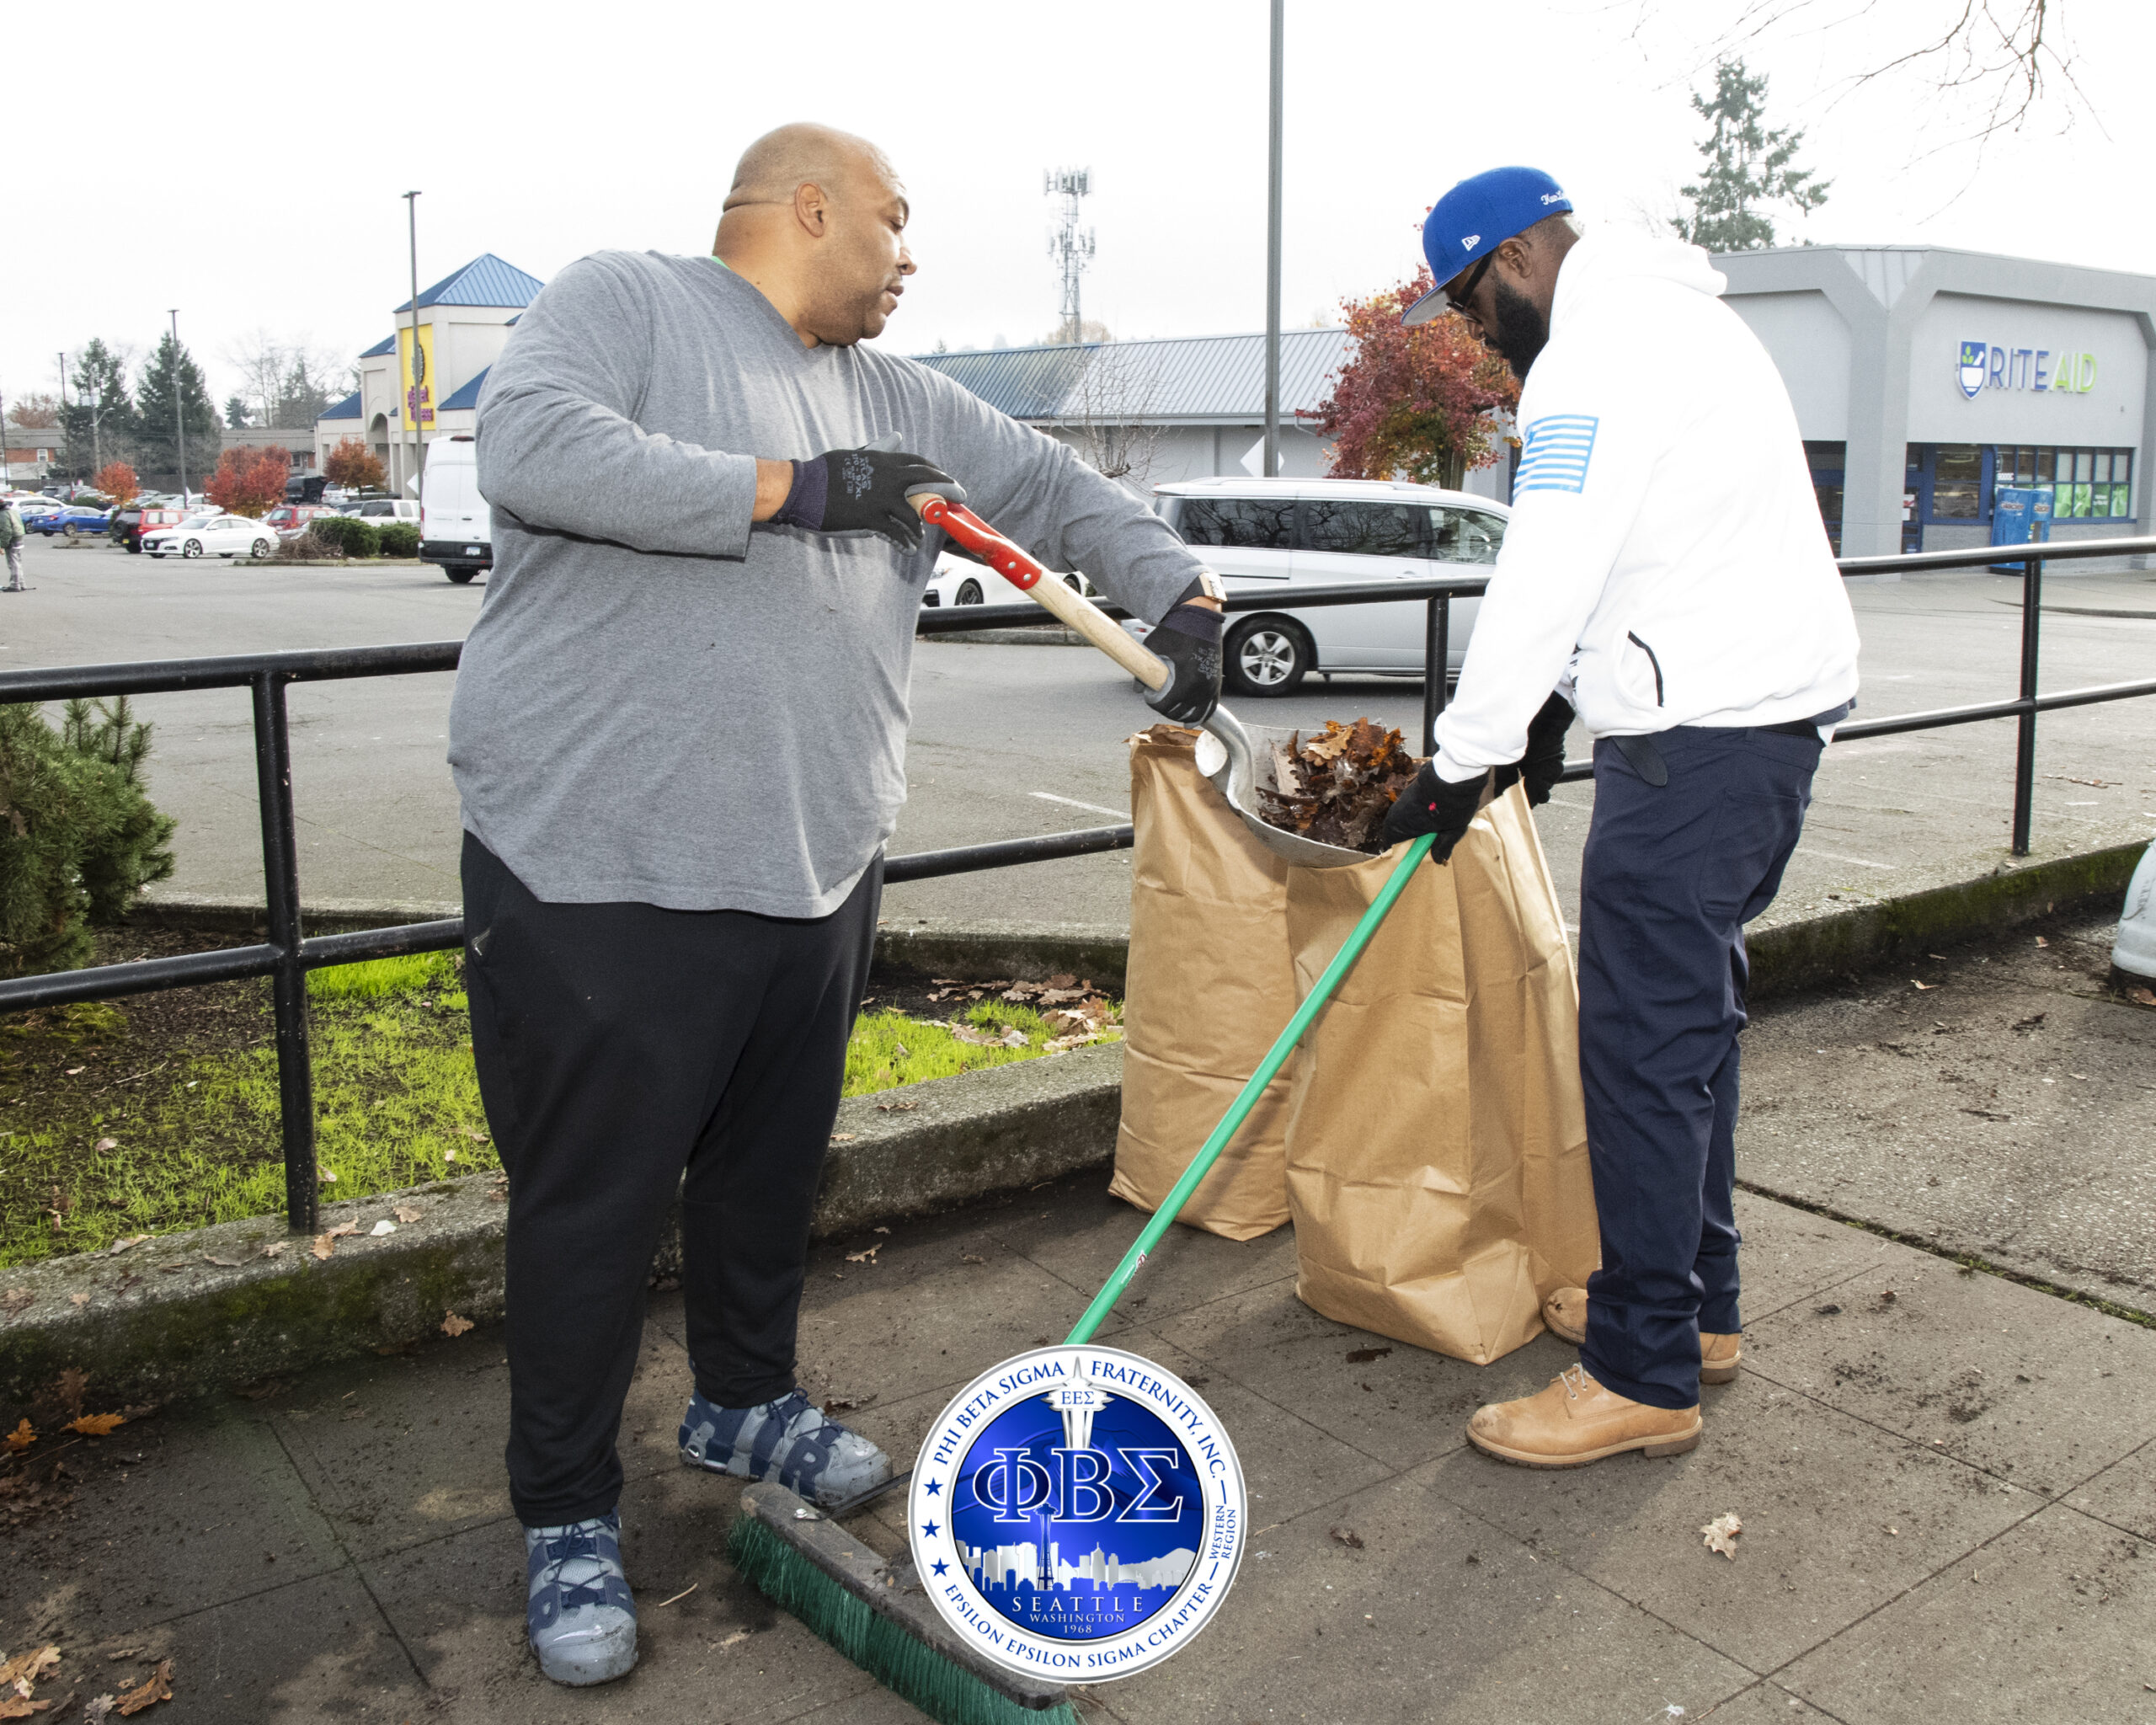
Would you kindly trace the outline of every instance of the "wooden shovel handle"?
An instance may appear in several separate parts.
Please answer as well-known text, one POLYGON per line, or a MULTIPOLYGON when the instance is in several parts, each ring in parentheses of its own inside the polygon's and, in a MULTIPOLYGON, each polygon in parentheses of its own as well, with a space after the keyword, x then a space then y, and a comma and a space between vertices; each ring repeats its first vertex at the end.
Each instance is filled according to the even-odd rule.
POLYGON ((921 494, 910 499, 926 522, 939 527, 1103 652, 1149 689, 1160 689, 1171 679, 1167 666, 1079 592, 1072 589, 963 505, 933 494, 921 494))

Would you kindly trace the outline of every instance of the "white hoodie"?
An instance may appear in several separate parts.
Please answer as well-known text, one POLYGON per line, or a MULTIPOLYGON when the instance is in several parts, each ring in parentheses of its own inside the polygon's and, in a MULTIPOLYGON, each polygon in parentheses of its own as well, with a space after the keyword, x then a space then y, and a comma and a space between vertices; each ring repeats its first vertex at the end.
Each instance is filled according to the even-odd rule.
POLYGON ((1657 733, 1677 725, 1743 728, 1807 718, 1853 701, 1858 686, 1858 635, 1817 505, 1795 415, 1784 383, 1758 339, 1718 297, 1726 284, 1699 248, 1620 231, 1593 230, 1568 252, 1558 275, 1547 344, 1532 366, 1517 411, 1524 441, 1508 532, 1472 636, 1455 699, 1435 724, 1438 773, 1452 782, 1521 758, 1529 723, 1555 686, 1596 735, 1657 733))

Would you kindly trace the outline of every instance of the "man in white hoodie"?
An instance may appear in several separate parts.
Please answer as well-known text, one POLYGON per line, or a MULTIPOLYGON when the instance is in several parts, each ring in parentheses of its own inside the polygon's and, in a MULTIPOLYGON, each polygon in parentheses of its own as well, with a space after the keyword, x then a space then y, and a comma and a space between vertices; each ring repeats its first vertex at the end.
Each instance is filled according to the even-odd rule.
POLYGON ((1817 510, 1789 394, 1763 346, 1719 296, 1726 283, 1698 248, 1619 231, 1580 232, 1557 182, 1534 169, 1509 167, 1462 181, 1430 211, 1423 243, 1438 288, 1407 313, 1410 324, 1454 310, 1477 329, 1521 378, 1522 451, 1507 538, 1481 611, 1454 702, 1436 724, 1433 756, 1387 820, 1390 841, 1432 831, 1440 863, 1467 830, 1491 769, 1524 777, 1531 800, 1547 800, 1575 714, 1594 736, 1595 807, 1582 862, 1579 1049, 1603 1259, 1587 1290, 1551 1301, 1551 1326, 1581 1343, 1581 1361, 1536 1396, 1479 1409, 1467 1434, 1484 1451, 1525 1466, 1574 1466, 1628 1450, 1676 1455, 1699 1442, 1700 1383, 1733 1379, 1740 1356, 1732 1144, 1747 971, 1742 927, 1771 902, 1800 832, 1822 746, 1857 693, 1857 633, 1817 510))

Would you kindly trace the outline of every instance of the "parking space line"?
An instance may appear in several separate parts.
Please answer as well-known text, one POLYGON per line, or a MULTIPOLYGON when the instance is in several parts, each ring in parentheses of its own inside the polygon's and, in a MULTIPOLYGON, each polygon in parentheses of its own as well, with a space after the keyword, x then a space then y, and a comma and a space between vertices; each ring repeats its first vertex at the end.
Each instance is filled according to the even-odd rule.
POLYGON ((1891 872, 1900 865, 1855 857, 1801 843, 1797 854, 1834 862, 1891 872))
POLYGON ((1116 809, 1045 792, 1035 791, 1027 794, 1039 799, 1050 801, 1093 812, 1110 815, 1120 820, 1129 821, 1132 817, 1128 811, 1116 809))

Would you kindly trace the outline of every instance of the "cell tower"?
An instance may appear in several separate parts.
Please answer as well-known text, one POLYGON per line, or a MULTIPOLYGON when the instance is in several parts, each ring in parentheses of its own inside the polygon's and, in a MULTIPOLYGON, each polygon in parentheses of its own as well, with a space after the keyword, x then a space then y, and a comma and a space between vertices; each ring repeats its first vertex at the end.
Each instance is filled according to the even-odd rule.
POLYGON ((1080 228, 1081 201, 1090 191, 1090 168, 1060 168, 1044 172, 1044 195, 1060 199, 1059 225, 1049 237, 1049 255, 1057 262, 1062 280, 1059 340, 1074 343, 1082 339, 1081 307, 1081 276, 1095 255, 1095 237, 1091 230, 1080 228))

